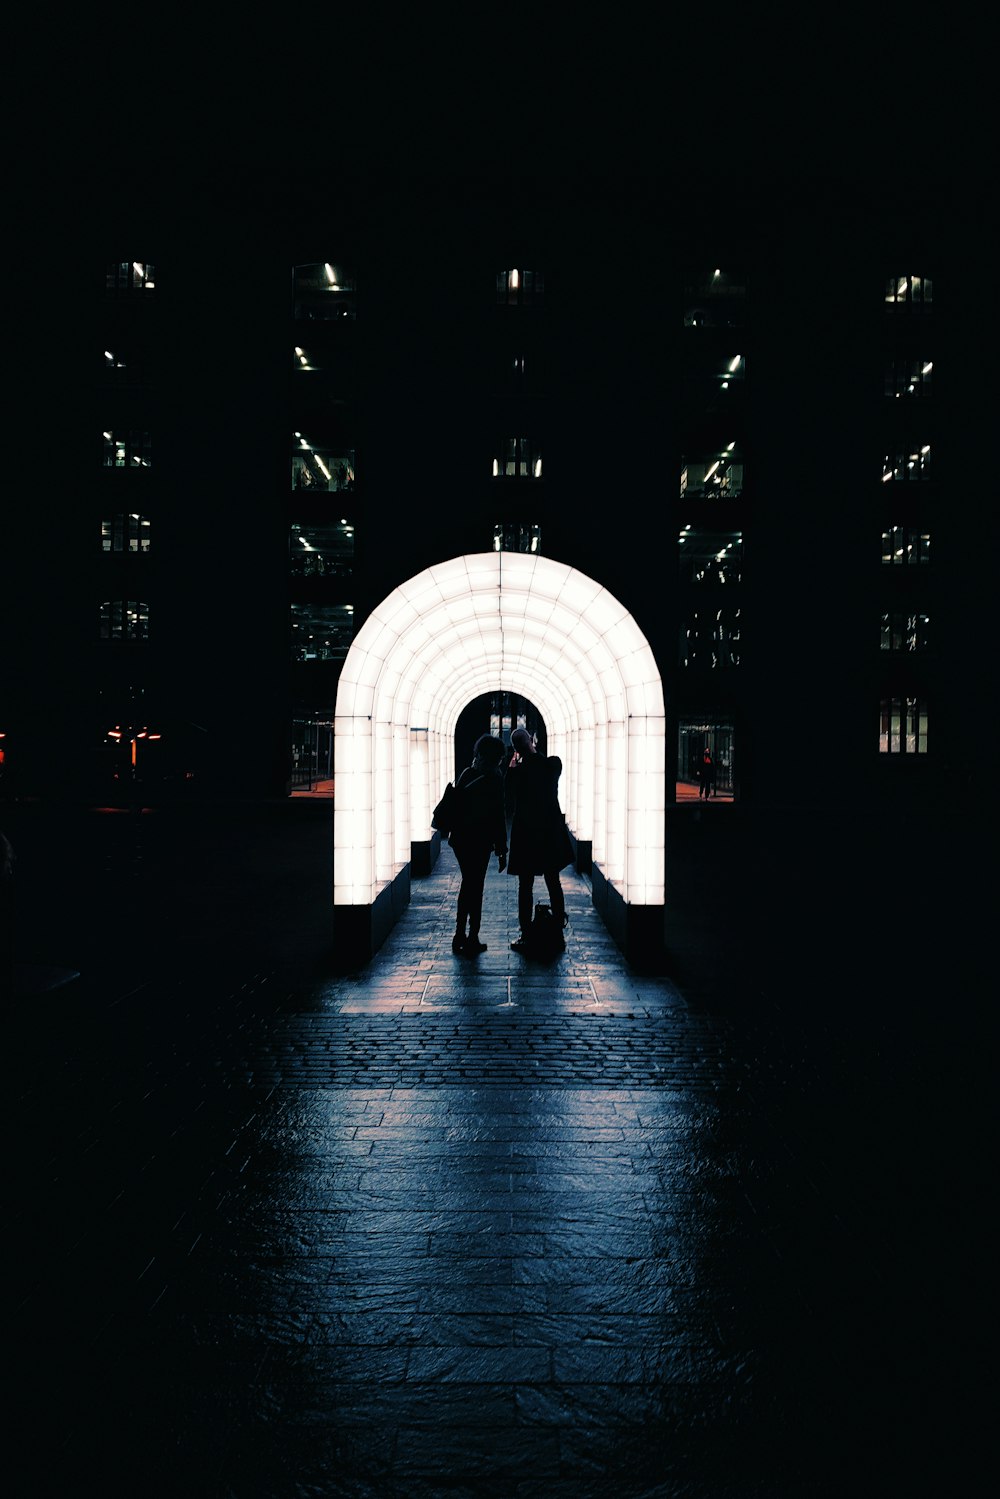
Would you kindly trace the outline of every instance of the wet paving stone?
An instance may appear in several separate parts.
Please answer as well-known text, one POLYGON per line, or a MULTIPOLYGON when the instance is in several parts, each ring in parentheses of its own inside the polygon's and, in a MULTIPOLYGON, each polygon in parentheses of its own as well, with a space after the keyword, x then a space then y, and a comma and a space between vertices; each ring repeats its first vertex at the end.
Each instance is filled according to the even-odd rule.
POLYGON ((892 1111, 879 1103, 879 1075, 768 1010, 628 971, 593 912, 584 880, 567 875, 572 917, 565 959, 539 972, 508 950, 516 909, 508 882, 491 871, 486 894, 486 955, 466 964, 449 952, 457 874, 449 850, 366 971, 334 978, 289 968, 154 974, 107 999, 96 982, 23 1040, 16 1105, 28 1139, 12 1169, 16 1267, 12 1314, 23 1444, 36 1454, 31 1493, 74 1493, 87 1473, 106 1499, 294 1499, 343 1495, 353 1499, 525 1499, 799 1499, 922 1492, 898 1477, 928 1424, 930 1373, 920 1360, 921 1277, 898 1280, 900 1228, 869 1161, 892 1111))

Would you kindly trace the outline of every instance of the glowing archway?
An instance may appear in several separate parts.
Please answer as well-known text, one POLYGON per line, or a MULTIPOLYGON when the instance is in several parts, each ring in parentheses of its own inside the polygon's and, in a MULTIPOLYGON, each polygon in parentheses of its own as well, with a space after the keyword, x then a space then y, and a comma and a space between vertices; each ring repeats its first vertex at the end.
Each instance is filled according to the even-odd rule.
POLYGON ((549 751, 563 758, 564 812, 575 837, 592 842, 593 861, 627 904, 656 907, 664 902, 665 728, 662 686, 651 648, 626 608, 597 582, 554 559, 518 553, 493 552, 456 557, 427 569, 398 587, 371 613, 352 643, 340 677, 335 714, 334 903, 338 906, 370 906, 410 860, 410 843, 431 837, 430 811, 453 772, 454 731, 461 708, 475 696, 493 690, 516 692, 534 701, 546 719, 549 751))

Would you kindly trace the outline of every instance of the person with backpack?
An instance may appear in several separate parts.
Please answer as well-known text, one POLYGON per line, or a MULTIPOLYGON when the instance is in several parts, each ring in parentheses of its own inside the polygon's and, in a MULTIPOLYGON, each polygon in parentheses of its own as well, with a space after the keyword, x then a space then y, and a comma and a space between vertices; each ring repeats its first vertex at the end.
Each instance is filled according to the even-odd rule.
POLYGON ((521 936, 510 944, 513 950, 529 954, 532 949, 533 893, 535 876, 542 874, 550 897, 552 915, 560 941, 567 921, 560 871, 574 862, 574 853, 558 798, 558 785, 563 765, 558 756, 541 757, 537 752, 533 735, 523 728, 516 728, 510 736, 514 752, 506 777, 509 796, 513 811, 508 872, 518 877, 518 917, 521 936))
POLYGON ((484 886, 491 853, 497 853, 500 873, 506 868, 508 846, 501 763, 506 751, 502 740, 483 734, 475 743, 472 764, 464 769, 455 784, 453 821, 448 840, 456 855, 462 877, 457 904, 456 927, 451 948, 456 955, 473 956, 486 950, 488 945, 480 939, 484 886))

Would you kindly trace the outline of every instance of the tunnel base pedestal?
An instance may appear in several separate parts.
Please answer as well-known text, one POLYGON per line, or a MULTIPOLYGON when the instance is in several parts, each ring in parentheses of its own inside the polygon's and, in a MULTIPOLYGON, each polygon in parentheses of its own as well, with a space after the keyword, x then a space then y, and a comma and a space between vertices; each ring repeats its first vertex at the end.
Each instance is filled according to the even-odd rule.
POLYGON ((650 973, 662 972, 666 956, 664 940, 664 907, 659 905, 646 906, 627 903, 595 862, 590 871, 593 903, 617 945, 630 966, 638 971, 650 973))
POLYGON ((428 840, 411 841, 411 858, 410 863, 411 873, 414 878, 421 878, 429 876, 436 865, 440 854, 442 835, 434 830, 428 840))
POLYGON ((371 904, 334 906, 334 923, 332 965, 335 971, 344 972, 365 966, 381 947, 410 901, 411 868, 407 863, 379 893, 371 904))

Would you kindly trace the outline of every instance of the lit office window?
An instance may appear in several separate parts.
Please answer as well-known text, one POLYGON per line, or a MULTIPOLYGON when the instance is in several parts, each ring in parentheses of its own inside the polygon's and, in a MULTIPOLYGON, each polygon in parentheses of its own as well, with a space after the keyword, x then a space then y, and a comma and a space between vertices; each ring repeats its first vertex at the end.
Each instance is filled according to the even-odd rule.
POLYGON ((678 752, 675 797, 678 802, 687 802, 695 799, 732 801, 734 796, 735 732, 732 721, 713 718, 680 720, 678 724, 678 752), (706 749, 710 759, 704 760, 706 749))
POLYGON ((353 637, 353 605, 316 606, 305 604, 293 604, 291 608, 290 631, 292 660, 301 662, 318 661, 341 661, 345 659, 353 637))
POLYGON ((928 712, 926 699, 904 696, 882 698, 880 704, 879 753, 884 754, 923 754, 928 752, 928 712))
POLYGON ((930 534, 904 525, 895 525, 882 532, 882 565, 928 565, 930 560, 930 534))
POLYGON ((739 353, 724 356, 717 366, 715 372, 715 379, 720 389, 725 390, 745 380, 746 370, 746 363, 745 356, 739 353))
POLYGON ((341 262, 317 262, 293 266, 293 315, 296 320, 311 321, 352 321, 356 318, 357 302, 356 278, 353 268, 341 262))
POLYGON ((100 605, 100 639, 133 642, 143 642, 149 639, 149 608, 146 602, 128 599, 105 601, 100 605))
POLYGON ((537 387, 539 379, 539 360, 537 351, 532 348, 529 354, 522 351, 516 353, 509 349, 498 349, 494 355, 497 386, 508 393, 523 393, 533 387, 537 387))
POLYGON ((497 272, 497 300, 500 305, 540 305, 544 297, 544 274, 536 270, 512 269, 497 272))
POLYGON ((933 282, 931 278, 917 275, 890 276, 886 281, 885 296, 885 305, 891 310, 917 309, 929 307, 933 301, 933 282))
POLYGON ((710 531, 696 530, 690 525, 685 525, 678 536, 679 576, 681 582, 707 587, 716 586, 735 586, 741 582, 742 554, 742 533, 738 531, 710 531))
POLYGON ((887 361, 885 375, 885 394, 890 397, 899 398, 928 397, 931 393, 933 368, 933 361, 929 359, 892 358, 887 361))
POLYGON ((150 551, 151 524, 149 519, 136 513, 116 514, 101 522, 102 552, 118 552, 144 553, 150 551))
POLYGON ((493 529, 493 551, 513 551, 537 554, 541 549, 541 527, 537 524, 497 523, 493 529))
POLYGON ((116 431, 107 430, 103 431, 103 466, 131 469, 151 467, 150 445, 150 433, 132 429, 125 431, 120 429, 116 431))
POLYGON ((106 287, 108 291, 119 293, 135 291, 152 291, 155 287, 155 276, 154 267, 151 263, 135 262, 113 262, 106 265, 106 287))
POLYGON ((679 659, 682 667, 704 671, 716 671, 734 668, 740 665, 741 610, 737 608, 709 608, 694 609, 681 625, 679 659))
POLYGON ((744 486, 744 466, 742 450, 736 440, 730 440, 715 450, 682 457, 679 494, 681 498, 701 496, 735 498, 741 494, 744 486))
POLYGON ((688 274, 685 278, 683 289, 683 322, 686 327, 736 327, 743 321, 746 292, 746 278, 742 272, 720 267, 688 274))
POLYGON ((350 578, 353 571, 355 537, 354 524, 345 519, 323 524, 292 524, 290 530, 289 570, 292 577, 350 578))
POLYGON ((929 444, 924 444, 906 451, 899 451, 885 455, 882 476, 883 483, 898 482, 909 482, 927 480, 931 478, 931 448, 929 444))
POLYGON ((142 341, 132 338, 127 344, 116 340, 111 347, 105 347, 100 353, 99 366, 109 387, 113 384, 115 388, 131 388, 143 385, 148 381, 151 364, 147 348, 142 341))
POLYGON ((925 650, 928 644, 929 624, 929 616, 924 613, 906 611, 882 612, 881 619, 881 649, 885 651, 898 652, 915 652, 925 650))
POLYGON ((295 433, 292 438, 291 477, 292 488, 297 491, 327 492, 332 491, 352 491, 355 486, 355 452, 354 448, 325 446, 314 442, 301 433, 295 433))
POLYGON ((542 459, 539 446, 535 441, 526 437, 507 437, 501 439, 492 462, 492 474, 494 478, 515 477, 540 479, 542 475, 542 459))

